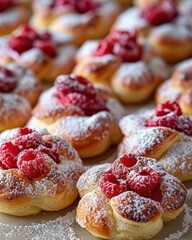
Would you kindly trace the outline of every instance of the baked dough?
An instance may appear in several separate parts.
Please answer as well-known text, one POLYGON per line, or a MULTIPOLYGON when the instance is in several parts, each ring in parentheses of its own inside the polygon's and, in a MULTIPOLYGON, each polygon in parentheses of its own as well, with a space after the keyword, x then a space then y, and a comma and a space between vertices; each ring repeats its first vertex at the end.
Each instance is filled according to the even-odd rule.
POLYGON ((76 183, 83 170, 82 163, 77 153, 68 142, 56 136, 49 135, 45 130, 38 132, 34 130, 32 131, 26 128, 22 129, 14 129, 3 132, 0 136, 0 147, 1 155, 0 160, 1 164, 0 171, 0 212, 18 216, 26 216, 36 214, 42 210, 51 211, 57 211, 64 208, 73 203, 78 195, 78 192, 76 188, 76 183), (5 154, 6 147, 9 147, 9 151, 15 156, 15 166, 10 166, 10 155, 5 154), (17 155, 14 150, 12 153, 13 145, 16 149, 19 145, 20 150, 17 155), (28 168, 25 164, 25 161, 28 161, 28 168), (20 146, 20 144, 24 144, 25 146, 20 146), (39 143, 35 144, 38 139, 39 143), (31 155, 29 157, 29 151, 31 155), (35 156, 33 159, 33 153, 35 156))

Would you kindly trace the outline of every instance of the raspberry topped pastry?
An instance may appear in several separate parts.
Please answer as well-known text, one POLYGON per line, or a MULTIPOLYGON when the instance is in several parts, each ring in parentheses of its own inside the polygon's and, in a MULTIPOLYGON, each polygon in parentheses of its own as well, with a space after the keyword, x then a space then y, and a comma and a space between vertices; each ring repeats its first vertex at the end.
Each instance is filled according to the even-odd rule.
POLYGON ((78 152, 81 157, 90 157, 98 155, 106 151, 111 144, 116 144, 121 140, 122 136, 118 125, 118 121, 123 115, 124 111, 120 103, 103 90, 97 89, 89 82, 84 78, 74 75, 62 75, 56 78, 54 87, 43 93, 38 104, 33 111, 33 117, 29 123, 30 127, 46 127, 50 133, 57 135, 69 141, 78 152))
POLYGON ((159 105, 158 104, 155 110, 143 112, 137 115, 129 115, 123 118, 120 122, 120 127, 122 131, 125 136, 119 148, 119 156, 124 153, 131 153, 147 157, 155 158, 159 163, 163 165, 168 172, 178 178, 182 181, 192 180, 192 170, 191 166, 192 148, 192 118, 183 116, 182 111, 180 107, 177 102, 172 102, 168 101, 164 103, 159 105))
POLYGON ((29 119, 31 115, 31 108, 36 103, 41 92, 41 85, 36 79, 31 70, 25 68, 17 64, 11 63, 13 64, 7 64, 6 67, 0 65, 0 132, 1 132, 7 129, 16 127, 20 127, 25 125, 29 119))
POLYGON ((0 136, 0 187, 1 191, 0 208, 0 212, 18 216, 25 216, 35 214, 42 210, 51 211, 56 211, 64 208, 73 203, 78 194, 76 187, 76 183, 83 170, 82 163, 77 153, 68 142, 56 136, 49 135, 46 131, 38 131, 27 128, 22 128, 4 131, 0 136))
POLYGON ((79 193, 82 198, 79 203, 77 209, 77 221, 81 226, 91 232, 94 236, 109 239, 149 239, 156 235, 163 227, 163 223, 174 219, 182 212, 187 193, 185 186, 176 178, 165 171, 164 168, 153 159, 144 157, 137 156, 132 154, 127 154, 120 157, 112 164, 109 163, 93 167, 84 173, 77 182, 77 186, 79 193))
POLYGON ((192 36, 191 31, 192 23, 192 15, 184 15, 174 0, 165 0, 161 1, 155 1, 150 5, 146 6, 144 9, 134 8, 129 9, 120 15, 113 27, 114 30, 122 30, 135 31, 141 36, 146 37, 153 48, 163 59, 170 63, 175 63, 180 61, 186 58, 191 56, 192 48, 192 36))
POLYGON ((54 78, 60 74, 65 74, 70 73, 74 65, 74 56, 76 49, 70 42, 71 40, 67 37, 62 34, 53 34, 49 32, 45 31, 37 31, 31 27, 27 25, 23 25, 14 31, 13 31, 11 35, 0 39, 0 63, 5 64, 12 62, 17 62, 22 65, 31 68, 37 76, 40 79, 47 82, 51 82, 54 78))
POLYGON ((141 102, 150 97, 159 83, 166 79, 168 75, 168 70, 166 65, 163 60, 162 60, 155 55, 146 44, 140 44, 135 34, 125 31, 115 31, 101 41, 87 41, 80 49, 77 53, 77 65, 74 70, 75 73, 84 77, 95 83, 102 85, 109 85, 120 100, 126 103, 134 103, 141 102))
POLYGON ((169 79, 162 84, 158 89, 156 95, 156 99, 157 103, 162 103, 168 100, 174 101, 178 101, 183 113, 186 115, 192 115, 192 59, 191 59, 183 61, 179 64, 178 64, 173 73, 171 79, 169 79))
POLYGON ((120 8, 118 4, 114 1, 85 0, 52 0, 50 1, 38 0, 34 2, 33 7, 34 11, 34 15, 32 19, 32 25, 38 28, 48 28, 53 31, 58 32, 62 32, 68 34, 73 37, 75 44, 78 45, 82 44, 85 40, 91 39, 100 38, 104 36, 108 33, 111 26, 120 12, 120 8))
POLYGON ((26 7, 24 3, 20 0, 0 0, 0 36, 9 34, 10 33, 17 27, 21 24, 27 22, 30 16, 29 11, 26 7))

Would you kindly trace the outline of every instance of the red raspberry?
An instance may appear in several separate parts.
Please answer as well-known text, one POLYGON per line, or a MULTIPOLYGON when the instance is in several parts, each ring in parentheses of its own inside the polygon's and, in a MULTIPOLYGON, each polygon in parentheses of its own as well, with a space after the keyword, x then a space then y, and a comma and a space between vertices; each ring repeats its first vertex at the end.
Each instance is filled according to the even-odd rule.
POLYGON ((32 40, 30 41, 33 41, 38 38, 38 34, 31 26, 27 25, 23 25, 21 26, 17 29, 16 30, 14 33, 14 36, 21 36, 26 37, 30 39, 32 40))
POLYGON ((41 176, 46 173, 48 169, 48 165, 44 158, 43 153, 36 151, 38 150, 31 149, 27 149, 29 150, 25 150, 19 155, 17 163, 18 168, 20 172, 30 179, 37 178, 41 176))
POLYGON ((182 115, 182 111, 178 103, 177 102, 165 101, 167 102, 157 105, 156 110, 156 116, 163 116, 168 114, 172 112, 174 112, 177 116, 181 116, 182 115))
POLYGON ((48 41, 52 39, 52 37, 51 33, 50 33, 46 31, 43 32, 38 34, 38 39, 44 41, 48 41))
POLYGON ((13 6, 14 6, 14 1, 12 0, 1 0, 0 3, 0 12, 2 12, 8 9, 13 6))
POLYGON ((9 47, 14 50, 20 54, 32 48, 33 41, 27 36, 12 36, 9 41, 9 47))
POLYGON ((107 106, 106 108, 105 102, 103 99, 98 96, 94 97, 95 98, 90 98, 87 96, 82 94, 76 93, 71 93, 67 95, 62 103, 63 104, 66 106, 77 106, 82 109, 85 115, 90 116, 101 111, 108 111, 107 106))
POLYGON ((37 131, 30 129, 26 127, 22 128, 20 128, 14 140, 16 145, 23 149, 34 148, 38 147, 41 143, 42 141, 42 137, 37 131))
POLYGON ((148 167, 144 167, 141 171, 133 170, 128 174, 127 179, 129 185, 131 189, 142 196, 146 196, 146 197, 150 196, 153 192, 159 181, 159 176, 157 172, 156 172, 152 169, 148 167))
POLYGON ((112 42, 121 42, 119 43, 125 44, 129 42, 130 41, 137 42, 137 38, 135 33, 132 33, 127 31, 123 31, 117 30, 119 31, 115 31, 111 33, 109 37, 112 42))
POLYGON ((56 144, 51 142, 44 142, 43 145, 39 145, 38 150, 41 152, 46 154, 51 158, 58 164, 60 163, 59 152, 59 151, 56 144))
POLYGON ((17 84, 17 79, 15 78, 14 73, 10 70, 4 67, 1 67, 0 65, 0 92, 10 92, 14 90, 17 84))
POLYGON ((165 0, 167 1, 163 1, 162 4, 154 4, 148 7, 142 11, 141 16, 147 20, 151 25, 156 26, 173 21, 177 16, 178 14, 176 7, 172 0, 165 0))
POLYGON ((136 156, 133 154, 125 154, 123 155, 116 160, 112 165, 112 171, 115 175, 116 177, 121 178, 126 178, 128 171, 129 173, 132 169, 132 168, 137 162, 136 156))
POLYGON ((151 196, 149 197, 152 199, 158 202, 161 202, 162 200, 162 192, 160 188, 160 187, 159 183, 154 190, 151 196))
POLYGON ((57 52, 56 47, 53 43, 54 42, 48 41, 42 41, 38 40, 34 42, 34 47, 35 47, 41 50, 47 55, 52 58, 55 58, 57 56, 57 52))
POLYGON ((99 7, 99 3, 95 0, 82 0, 80 1, 75 1, 75 5, 74 6, 76 11, 80 13, 85 13, 89 11, 93 11, 97 9, 99 7))
POLYGON ((105 40, 101 40, 97 46, 97 47, 94 53, 95 56, 101 56, 109 54, 112 54, 113 50, 113 45, 111 41, 107 39, 103 39, 105 40))
POLYGON ((70 93, 81 93, 88 96, 95 96, 96 94, 95 88, 94 87, 92 83, 88 81, 84 78, 76 75, 72 75, 72 74, 68 76, 66 75, 62 75, 56 78, 55 85, 57 92, 57 96, 58 94, 60 99, 61 99, 70 93))
POLYGON ((192 119, 188 117, 180 116, 179 119, 179 124, 177 125, 177 129, 178 131, 183 132, 188 135, 191 136, 192 136, 192 119))
POLYGON ((55 2, 54 0, 53 7, 57 7, 62 6, 69 5, 74 7, 75 3, 76 0, 56 0, 55 2))
POLYGON ((0 160, 1 164, 5 170, 6 169, 17 168, 17 156, 19 152, 19 148, 15 145, 10 142, 7 142, 3 143, 0 147, 0 160))
POLYGON ((105 195, 109 198, 111 198, 120 194, 128 190, 129 190, 129 186, 128 186, 127 182, 121 182, 121 183, 116 179, 115 175, 109 172, 110 173, 106 173, 102 175, 101 175, 99 184, 100 184, 101 189, 105 195))

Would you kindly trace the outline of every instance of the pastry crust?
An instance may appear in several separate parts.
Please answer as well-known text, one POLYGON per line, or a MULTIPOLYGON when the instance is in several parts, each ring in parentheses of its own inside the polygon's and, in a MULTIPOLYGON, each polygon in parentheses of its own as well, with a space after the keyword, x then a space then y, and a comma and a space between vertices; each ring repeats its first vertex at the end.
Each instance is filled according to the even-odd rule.
POLYGON ((76 48, 71 42, 71 38, 68 37, 60 33, 52 33, 52 40, 56 47, 57 55, 53 58, 49 56, 39 49, 34 47, 20 54, 10 48, 8 44, 10 36, 6 37, 0 39, 0 63, 4 65, 12 62, 16 62, 23 66, 30 68, 35 74, 37 78, 44 82, 49 83, 53 82, 56 77, 61 74, 69 74, 72 70, 75 64, 74 59, 76 48))
POLYGON ((103 94, 104 90, 97 90, 106 101, 106 104, 109 111, 101 111, 90 116, 86 116, 80 108, 76 106, 71 106, 67 107, 64 105, 57 103, 57 99, 55 97, 56 91, 55 86, 44 93, 42 95, 39 102, 33 111, 33 116, 28 124, 30 127, 37 128, 42 127, 47 128, 50 133, 58 135, 63 138, 68 140, 76 150, 77 150, 81 157, 90 157, 98 155, 104 152, 108 149, 110 145, 118 143, 121 139, 122 135, 118 126, 118 120, 124 115, 124 111, 121 105, 117 100, 113 98, 108 94, 103 94))
POLYGON ((109 163, 93 167, 85 172, 79 179, 77 183, 77 187, 80 195, 82 197, 77 208, 76 218, 81 227, 85 228, 95 236, 107 239, 147 239, 152 237, 158 233, 163 226, 163 221, 169 221, 176 218, 180 214, 183 209, 187 192, 184 185, 179 180, 167 173, 160 164, 159 164, 153 159, 141 157, 137 157, 137 161, 135 165, 128 170, 129 171, 143 168, 147 166, 153 169, 160 174, 159 187, 159 192, 161 192, 162 196, 161 200, 154 200, 150 197, 144 197, 130 190, 124 192, 109 199, 105 195, 100 186, 100 177, 104 174, 111 171, 112 164, 109 163))
POLYGON ((120 62, 119 58, 113 55, 109 54, 101 56, 94 56, 93 54, 98 44, 98 41, 88 41, 77 51, 76 58, 77 64, 74 70, 75 73, 88 79, 92 82, 104 86, 108 85, 120 100, 125 103, 138 103, 143 101, 149 98, 160 83, 165 80, 168 75, 168 69, 164 61, 157 57, 145 43, 143 45, 144 51, 142 59, 140 61, 129 63, 124 62, 120 62))
POLYGON ((168 172, 176 177, 182 181, 188 181, 192 179, 192 173, 190 161, 192 154, 192 138, 184 134, 185 133, 180 133, 175 130, 165 127, 146 127, 144 124, 146 120, 153 114, 153 110, 139 115, 129 115, 124 117, 120 122, 120 127, 123 133, 124 137, 123 142, 119 145, 118 154, 119 156, 125 153, 132 153, 143 156, 148 157, 155 158, 168 172))
MULTIPOLYGON (((54 142, 57 146, 59 153, 60 163, 56 164, 51 157, 44 153, 44 158, 49 164, 49 169, 45 174, 38 178, 30 179, 23 175, 18 169, 14 168, 6 170, 0 169, 0 174, 1 178, 0 183, 0 212, 18 216, 26 216, 36 214, 42 210, 51 211, 57 211, 64 208, 73 203, 73 202, 79 194, 76 188, 76 183, 83 170, 82 163, 77 153, 68 142, 58 137, 49 135, 50 134, 43 132, 42 137, 43 141, 50 142, 54 142)), ((13 141, 18 129, 14 129, 3 132, 0 136, 0 139, 4 141, 13 141)))
POLYGON ((62 8, 58 11, 51 9, 45 5, 44 1, 34 1, 33 7, 34 11, 34 15, 31 21, 32 25, 38 28, 47 28, 55 32, 62 32, 73 37, 75 44, 79 46, 84 42, 89 39, 102 38, 108 33, 111 26, 120 12, 120 6, 114 1, 101 1, 99 7, 93 12, 90 11, 82 14, 75 12, 69 8, 62 8))
POLYGON ((156 93, 156 101, 157 103, 161 103, 168 100, 174 101, 178 101, 181 107, 182 111, 185 115, 192 115, 192 59, 188 59, 178 64, 173 73, 171 79, 168 80, 163 83, 158 89, 156 93))

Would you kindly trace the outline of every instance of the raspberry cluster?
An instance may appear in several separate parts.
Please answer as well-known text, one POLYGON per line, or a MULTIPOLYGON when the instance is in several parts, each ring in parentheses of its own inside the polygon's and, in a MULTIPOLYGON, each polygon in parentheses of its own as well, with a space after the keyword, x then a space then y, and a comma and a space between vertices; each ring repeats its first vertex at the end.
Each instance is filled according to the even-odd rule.
POLYGON ((5 67, 0 66, 0 91, 1 93, 5 93, 13 91, 17 85, 17 80, 15 74, 10 70, 5 67))
POLYGON ((159 175, 156 171, 149 167, 146 167, 140 164, 139 168, 133 168, 137 164, 137 156, 132 154, 128 154, 120 157, 113 163, 110 171, 100 176, 100 186, 104 194, 109 198, 111 198, 129 190, 137 193, 142 196, 149 197, 153 197, 154 193, 158 187, 159 179, 159 175))
POLYGON ((142 56, 142 48, 137 42, 137 40, 136 35, 131 33, 127 31, 113 31, 115 32, 111 33, 108 37, 103 40, 100 41, 94 53, 95 56, 102 56, 107 54, 111 54, 118 57, 122 62, 136 62, 140 60, 142 56))
POLYGON ((54 0, 50 6, 52 8, 67 6, 71 7, 77 11, 79 13, 85 13, 89 11, 93 11, 99 7, 99 4, 97 0, 54 0))
POLYGON ((41 176, 47 172, 49 168, 48 162, 46 161, 45 154, 49 156, 54 161, 58 164, 60 162, 59 157, 59 152, 56 144, 51 142, 46 142, 42 140, 42 135, 36 131, 25 127, 18 130, 17 135, 10 141, 4 142, 6 143, 1 144, 0 149, 0 164, 1 168, 6 169, 18 168, 20 172, 30 179, 37 178, 41 176))
POLYGON ((32 48, 37 48, 39 49, 48 56, 52 58, 56 57, 57 56, 57 52, 56 47, 51 38, 51 34, 48 32, 39 33, 37 32, 31 27, 27 25, 23 25, 17 29, 12 35, 9 40, 9 44, 8 42, 9 47, 15 51, 19 54, 21 54, 26 51, 31 49, 32 48))
POLYGON ((145 19, 153 26, 157 26, 162 24, 171 22, 178 16, 178 12, 176 6, 176 5, 173 0, 165 0, 160 3, 156 4, 154 4, 146 8, 142 11, 141 16, 145 19))
POLYGON ((8 9, 9 9, 9 8, 14 6, 14 0, 1 0, 0 5, 0 12, 2 12, 8 9))
POLYGON ((106 104, 104 99, 101 98, 97 93, 92 83, 91 83, 84 78, 76 75, 62 76, 62 75, 57 78, 55 83, 56 91, 55 97, 56 97, 58 102, 66 106, 75 106, 79 107, 83 111, 85 115, 90 116, 98 112, 107 110, 106 104))
POLYGON ((178 103, 176 102, 174 102, 168 101, 164 103, 157 106, 155 114, 151 116, 147 121, 146 119, 145 125, 148 127, 157 127, 161 126, 166 127, 177 130, 177 131, 182 132, 190 136, 192 136, 192 119, 189 117, 183 116, 182 113, 181 109, 178 103))

